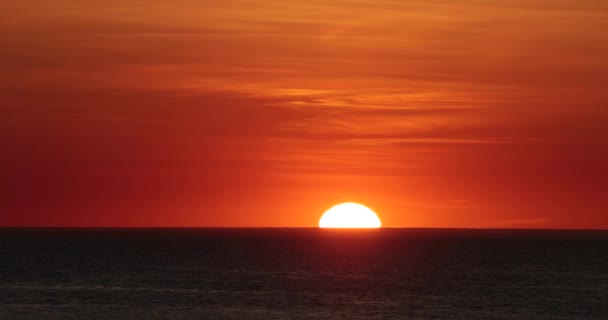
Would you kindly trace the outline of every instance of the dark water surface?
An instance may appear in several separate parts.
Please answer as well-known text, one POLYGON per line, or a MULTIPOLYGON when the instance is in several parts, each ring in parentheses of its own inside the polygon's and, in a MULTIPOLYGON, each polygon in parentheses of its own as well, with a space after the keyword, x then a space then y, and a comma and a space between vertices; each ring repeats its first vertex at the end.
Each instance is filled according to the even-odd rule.
POLYGON ((311 229, 188 229, 132 230, 71 229, 0 229, 0 319, 552 319, 608 319, 608 231, 435 230, 391 229, 360 231, 334 231, 311 229))

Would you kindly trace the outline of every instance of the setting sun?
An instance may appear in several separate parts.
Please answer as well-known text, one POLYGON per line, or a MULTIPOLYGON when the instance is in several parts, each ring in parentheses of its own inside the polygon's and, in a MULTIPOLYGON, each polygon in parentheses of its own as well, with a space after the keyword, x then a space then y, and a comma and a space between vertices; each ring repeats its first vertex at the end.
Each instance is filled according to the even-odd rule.
POLYGON ((335 206, 326 211, 321 218, 319 222, 319 228, 381 228, 381 222, 375 212, 365 206, 354 203, 344 203, 335 206))

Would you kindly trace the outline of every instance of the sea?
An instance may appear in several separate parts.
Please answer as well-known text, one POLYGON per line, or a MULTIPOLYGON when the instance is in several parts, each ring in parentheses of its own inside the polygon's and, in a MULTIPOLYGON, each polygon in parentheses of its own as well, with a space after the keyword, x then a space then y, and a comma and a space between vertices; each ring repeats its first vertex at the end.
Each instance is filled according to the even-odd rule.
POLYGON ((10 229, 0 229, 0 319, 265 319, 508 319, 544 319, 549 320, 608 319, 608 231, 416 229, 338 230, 304 229, 10 229))

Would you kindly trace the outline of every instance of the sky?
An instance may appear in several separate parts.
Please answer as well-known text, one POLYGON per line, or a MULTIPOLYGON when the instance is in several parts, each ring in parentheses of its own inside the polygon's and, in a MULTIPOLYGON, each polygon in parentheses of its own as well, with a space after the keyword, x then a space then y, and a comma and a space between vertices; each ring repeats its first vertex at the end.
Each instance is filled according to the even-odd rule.
POLYGON ((313 227, 326 209, 340 202, 359 202, 375 210, 386 227, 514 228, 608 228, 608 15, 608 2, 601 0, 437 0, 323 0, 185 0, 165 1, 143 0, 58 0, 52 1, 10 0, 0 3, 0 226, 140 227, 313 227))

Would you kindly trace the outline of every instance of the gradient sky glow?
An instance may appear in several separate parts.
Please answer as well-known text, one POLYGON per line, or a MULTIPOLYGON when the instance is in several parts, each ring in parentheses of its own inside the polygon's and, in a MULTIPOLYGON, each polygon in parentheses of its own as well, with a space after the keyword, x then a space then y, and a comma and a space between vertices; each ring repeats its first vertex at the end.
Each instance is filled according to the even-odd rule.
POLYGON ((605 0, 415 1, 380 0, 292 1, 265 0, 175 1, 123 0, 119 1, 63 0, 48 1, 10 0, 0 3, 0 226, 316 226, 322 213, 337 202, 361 202, 378 213, 386 227, 604 228, 608 228, 608 4, 605 0))

